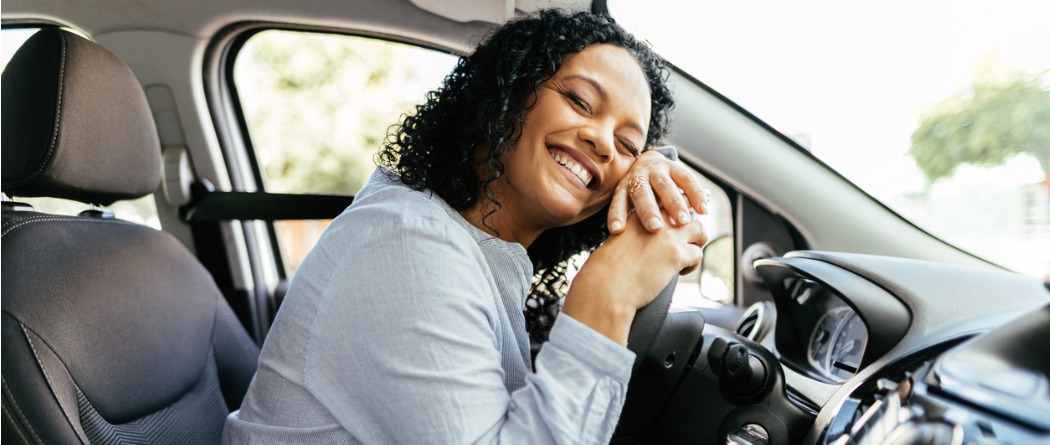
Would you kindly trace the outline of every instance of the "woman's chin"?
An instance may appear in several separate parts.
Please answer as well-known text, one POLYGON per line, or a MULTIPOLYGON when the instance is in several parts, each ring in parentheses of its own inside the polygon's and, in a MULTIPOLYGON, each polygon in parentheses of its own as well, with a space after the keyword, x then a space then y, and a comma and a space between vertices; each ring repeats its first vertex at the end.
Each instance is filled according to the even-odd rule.
POLYGON ((597 209, 587 209, 579 205, 572 206, 548 207, 548 213, 550 214, 552 222, 552 227, 561 227, 573 225, 584 220, 597 213, 597 209))

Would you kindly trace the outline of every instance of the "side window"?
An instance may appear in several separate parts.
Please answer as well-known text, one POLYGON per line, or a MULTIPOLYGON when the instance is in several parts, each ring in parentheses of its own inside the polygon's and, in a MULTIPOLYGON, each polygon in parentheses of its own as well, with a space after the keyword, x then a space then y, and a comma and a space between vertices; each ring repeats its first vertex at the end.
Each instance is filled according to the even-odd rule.
MULTIPOLYGON (((117 202, 108 207, 117 218, 150 226, 159 230, 161 228, 157 213, 156 202, 151 194, 135 200, 117 202)), ((32 205, 36 211, 53 214, 74 215, 90 208, 87 204, 69 200, 50 198, 40 198, 12 197, 12 199, 32 205)), ((8 63, 17 51, 31 36, 41 28, 20 27, 22 28, 4 28, 0 37, 0 46, 2 46, 2 68, 6 69, 8 63)), ((17 110, 4 109, 3 113, 17 112, 17 110)))
MULTIPOLYGON (((383 142, 389 127, 422 100, 427 92, 438 87, 457 61, 457 57, 437 51, 378 39, 312 32, 269 30, 253 34, 236 57, 233 75, 263 185, 268 192, 353 195, 361 188, 375 168, 374 157, 383 142)), ((281 221, 274 224, 287 276, 292 276, 296 268, 327 226, 329 221, 281 221)))

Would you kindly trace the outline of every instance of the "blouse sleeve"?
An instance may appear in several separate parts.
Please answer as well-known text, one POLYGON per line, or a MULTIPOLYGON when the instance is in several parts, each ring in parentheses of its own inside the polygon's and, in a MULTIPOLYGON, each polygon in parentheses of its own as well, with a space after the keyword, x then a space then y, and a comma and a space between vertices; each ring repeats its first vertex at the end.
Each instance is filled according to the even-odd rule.
POLYGON ((623 404, 634 354, 570 317, 562 315, 554 325, 549 342, 537 357, 535 372, 527 375, 525 386, 509 395, 505 386, 497 342, 495 299, 488 277, 479 268, 480 254, 471 238, 449 224, 422 219, 409 222, 413 227, 392 229, 393 224, 381 224, 368 233, 347 237, 349 245, 327 245, 328 252, 368 252, 367 256, 340 253, 334 272, 322 291, 323 298, 309 342, 304 384, 355 438, 366 443, 606 443, 610 439, 623 404))
POLYGON ((678 154, 675 146, 667 145, 662 146, 653 148, 653 150, 658 152, 665 156, 669 160, 673 162, 678 161, 678 154))

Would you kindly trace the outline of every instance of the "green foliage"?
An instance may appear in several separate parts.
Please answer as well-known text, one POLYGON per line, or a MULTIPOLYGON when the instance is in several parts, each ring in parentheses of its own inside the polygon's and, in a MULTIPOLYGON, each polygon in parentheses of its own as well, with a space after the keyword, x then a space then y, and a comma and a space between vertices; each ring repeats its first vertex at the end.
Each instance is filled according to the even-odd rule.
POLYGON ((933 112, 924 117, 920 125, 912 134, 910 153, 930 182, 951 176, 960 164, 969 164, 987 166, 1000 165, 1017 154, 1027 154, 1037 158, 1045 174, 1050 172, 1050 91, 1037 76, 1018 76, 1002 81, 981 81, 938 105, 933 112))
POLYGON ((413 80, 416 75, 406 59, 405 46, 371 39, 313 33, 281 31, 265 31, 249 40, 237 60, 235 78, 250 134, 267 190, 277 192, 339 194, 355 194, 375 167, 373 157, 385 137, 387 129, 421 97, 407 98, 399 91, 400 87, 413 80))

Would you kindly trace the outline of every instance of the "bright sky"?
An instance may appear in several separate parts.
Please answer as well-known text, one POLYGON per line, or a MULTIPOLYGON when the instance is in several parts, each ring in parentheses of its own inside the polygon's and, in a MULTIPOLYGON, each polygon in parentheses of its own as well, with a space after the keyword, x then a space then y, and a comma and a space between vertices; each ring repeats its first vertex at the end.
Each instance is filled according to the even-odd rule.
MULTIPOLYGON (((912 130, 918 125, 920 111, 950 96, 972 81, 976 71, 1001 59, 1002 64, 1031 72, 1050 71, 1050 1, 897 0, 874 2, 842 1, 737 1, 658 0, 650 1, 612 0, 610 8, 622 23, 653 43, 658 52, 787 134, 809 134, 814 153, 866 188, 884 188, 885 194, 920 187, 923 181, 912 161, 904 156, 912 130), (885 165, 887 169, 849 168, 853 166, 885 165)), ((1010 177, 1028 181, 1039 178, 1037 165, 1019 165, 1010 177)))
MULTIPOLYGON (((608 0, 614 17, 637 35, 650 41, 662 55, 786 134, 808 137, 812 152, 874 196, 895 207, 902 196, 923 191, 927 186, 913 160, 907 155, 912 131, 919 125, 921 113, 956 93, 978 76, 1006 68, 1041 74, 1050 86, 1050 2, 1039 0, 977 1, 973 0, 802 1, 608 0)), ((1020 187, 1043 179, 1036 160, 1025 156, 993 169, 962 167, 955 178, 935 184, 931 196, 963 195, 967 187, 1020 187)), ((1031 250, 1031 240, 989 241, 988 235, 973 233, 974 240, 1004 251, 990 257, 1010 258, 1018 250, 1031 250)), ((1038 240, 1044 253, 1034 254, 1030 264, 1011 264, 1039 276, 1050 271, 1050 238, 1038 240)), ((952 215, 944 224, 949 230, 960 221, 952 215)), ((924 227, 937 226, 937 221, 919 221, 924 227)))

